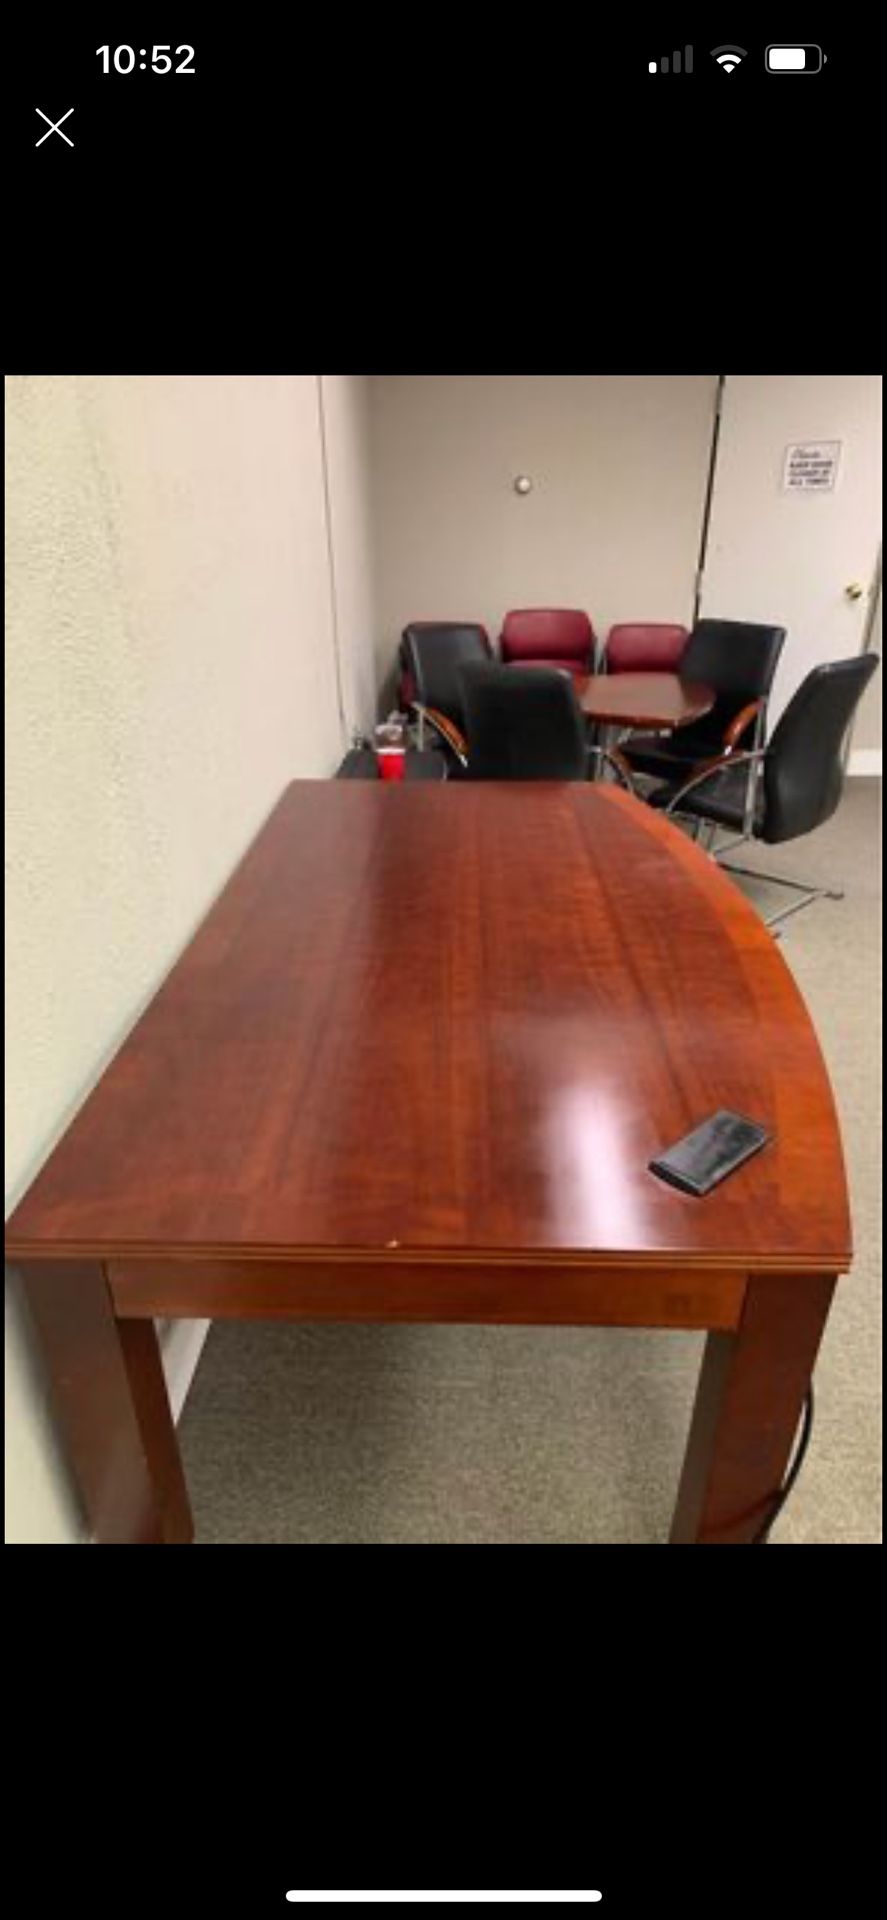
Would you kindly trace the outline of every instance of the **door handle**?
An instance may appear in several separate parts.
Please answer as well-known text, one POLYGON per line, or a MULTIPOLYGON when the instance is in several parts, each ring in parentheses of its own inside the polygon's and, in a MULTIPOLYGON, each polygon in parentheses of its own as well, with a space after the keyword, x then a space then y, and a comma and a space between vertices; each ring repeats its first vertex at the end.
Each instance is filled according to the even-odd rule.
POLYGON ((852 601, 856 601, 864 595, 864 589, 860 583, 856 582, 852 582, 845 587, 845 596, 852 601))

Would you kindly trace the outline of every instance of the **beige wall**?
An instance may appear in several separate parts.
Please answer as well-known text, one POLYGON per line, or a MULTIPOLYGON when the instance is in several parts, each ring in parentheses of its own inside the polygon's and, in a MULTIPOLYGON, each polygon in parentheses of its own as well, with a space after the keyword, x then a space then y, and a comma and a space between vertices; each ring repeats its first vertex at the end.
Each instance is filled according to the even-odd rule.
POLYGON ((618 619, 691 619, 716 388, 716 376, 453 376, 373 376, 371 382, 373 468, 381 672, 389 670, 401 628, 413 617, 480 619, 495 637, 505 610, 514 605, 574 605, 586 608, 600 634, 618 619), (522 472, 533 478, 534 490, 526 499, 516 496, 512 481, 522 472))
MULTIPOLYGON (((19 1196, 190 935, 290 778, 330 775, 344 747, 334 657, 332 578, 335 574, 346 712, 368 698, 370 609, 361 380, 328 375, 323 391, 329 483, 325 485, 320 377, 16 378, 7 382, 7 1211, 19 1196)), ((7 1538, 20 1543, 78 1538, 79 1523, 54 1443, 39 1370, 13 1282, 7 1294, 7 1538)))

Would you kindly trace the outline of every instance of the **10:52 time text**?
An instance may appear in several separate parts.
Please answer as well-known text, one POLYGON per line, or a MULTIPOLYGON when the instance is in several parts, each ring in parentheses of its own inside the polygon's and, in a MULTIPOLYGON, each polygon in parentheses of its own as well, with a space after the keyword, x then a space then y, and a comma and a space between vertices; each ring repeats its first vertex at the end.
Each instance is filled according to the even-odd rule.
MULTIPOLYGON (((173 65, 173 49, 168 44, 151 48, 150 68, 157 73, 195 73, 194 62, 195 49, 191 46, 177 46, 174 50, 177 65, 173 65)), ((140 70, 146 70, 148 66, 148 48, 139 49, 138 53, 130 46, 118 46, 112 51, 107 44, 96 49, 96 55, 102 58, 104 72, 131 73, 138 63, 140 70)))

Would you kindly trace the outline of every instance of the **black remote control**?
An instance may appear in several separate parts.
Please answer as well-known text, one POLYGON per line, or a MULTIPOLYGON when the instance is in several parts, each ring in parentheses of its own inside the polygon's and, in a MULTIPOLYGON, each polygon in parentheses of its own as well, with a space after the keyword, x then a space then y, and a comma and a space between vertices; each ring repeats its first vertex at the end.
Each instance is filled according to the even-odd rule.
POLYGON ((649 1169, 661 1179, 695 1196, 703 1196, 765 1146, 773 1137, 766 1129, 742 1116, 727 1110, 720 1110, 648 1165, 649 1169))

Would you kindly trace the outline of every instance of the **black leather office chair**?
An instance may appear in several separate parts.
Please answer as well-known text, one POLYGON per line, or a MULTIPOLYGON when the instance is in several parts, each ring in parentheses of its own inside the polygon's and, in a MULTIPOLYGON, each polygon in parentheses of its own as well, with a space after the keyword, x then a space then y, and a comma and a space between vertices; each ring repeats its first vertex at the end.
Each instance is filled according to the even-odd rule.
POLYGON ((452 761, 450 773, 464 771, 466 756, 460 670, 466 663, 491 661, 492 651, 486 629, 479 623, 423 622, 410 623, 403 631, 400 650, 402 703, 416 712, 419 718, 420 745, 424 744, 425 729, 429 727, 452 761))
POLYGON ((558 669, 473 663, 460 670, 467 740, 467 778, 474 780, 541 780, 584 781, 590 777, 594 758, 601 755, 625 785, 631 787, 630 779, 616 756, 589 745, 585 720, 577 701, 571 673, 558 669))
POLYGON ((766 707, 786 633, 784 627, 727 620, 703 619, 695 624, 682 654, 679 671, 683 681, 704 683, 716 691, 714 707, 701 719, 667 737, 638 733, 622 743, 621 752, 634 771, 666 780, 680 777, 744 741, 754 752, 764 748, 766 737, 766 707))
MULTIPOLYGON (((870 654, 819 666, 808 674, 782 715, 766 750, 730 752, 682 783, 657 789, 649 803, 669 812, 741 831, 741 837, 776 845, 814 831, 831 817, 840 802, 845 776, 843 753, 845 739, 860 699, 879 663, 878 655, 870 654), (753 821, 745 831, 748 772, 754 774, 753 821)), ((821 897, 842 898, 842 892, 726 863, 723 870, 784 885, 807 896, 766 920, 770 927, 821 897)))

